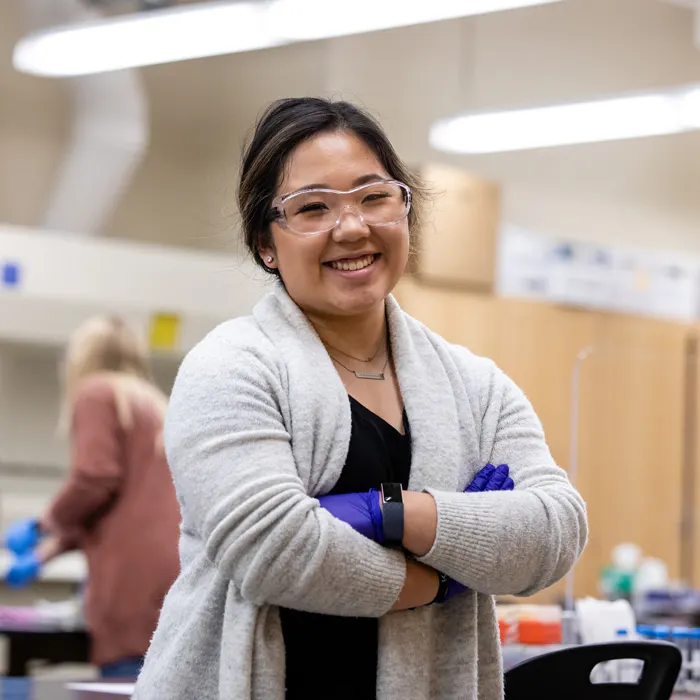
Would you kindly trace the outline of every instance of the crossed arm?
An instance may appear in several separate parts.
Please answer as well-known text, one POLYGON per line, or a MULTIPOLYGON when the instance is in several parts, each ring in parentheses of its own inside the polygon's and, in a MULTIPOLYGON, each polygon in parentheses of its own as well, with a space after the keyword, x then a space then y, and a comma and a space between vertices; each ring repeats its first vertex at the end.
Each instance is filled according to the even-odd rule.
POLYGON ((326 614, 377 617, 389 611, 424 605, 434 599, 438 585, 436 569, 478 591, 520 593, 550 584, 579 556, 586 511, 564 475, 552 462, 531 407, 516 396, 516 407, 509 407, 493 453, 500 463, 520 458, 525 466, 513 476, 524 493, 491 493, 475 499, 455 492, 405 493, 405 548, 422 558, 422 563, 373 542, 336 519, 306 493, 295 464, 290 442, 275 399, 277 377, 255 354, 223 344, 191 353, 182 365, 171 398, 165 433, 166 450, 183 508, 183 529, 202 540, 206 553, 221 575, 234 583, 243 597, 256 604, 269 604, 326 614), (523 518, 523 531, 514 525, 511 513, 523 518), (492 552, 494 539, 503 549, 492 552))

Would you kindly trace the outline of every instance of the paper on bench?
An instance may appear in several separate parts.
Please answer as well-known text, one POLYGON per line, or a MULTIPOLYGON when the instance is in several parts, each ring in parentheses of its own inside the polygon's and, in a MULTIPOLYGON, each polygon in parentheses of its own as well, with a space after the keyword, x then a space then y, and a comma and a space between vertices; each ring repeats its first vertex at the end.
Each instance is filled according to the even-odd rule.
POLYGON ((132 697, 135 687, 135 683, 111 683, 89 682, 81 682, 79 683, 70 683, 66 684, 67 689, 85 691, 115 695, 119 695, 132 697))

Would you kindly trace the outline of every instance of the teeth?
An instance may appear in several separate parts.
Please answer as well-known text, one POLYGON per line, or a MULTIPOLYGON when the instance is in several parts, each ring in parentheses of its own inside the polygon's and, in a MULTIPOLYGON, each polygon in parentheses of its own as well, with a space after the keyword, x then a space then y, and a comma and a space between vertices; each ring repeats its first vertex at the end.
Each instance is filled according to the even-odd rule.
POLYGON ((353 271, 362 269, 368 266, 374 262, 375 255, 368 255, 361 259, 349 261, 335 261, 330 263, 331 267, 338 270, 349 271, 353 271))

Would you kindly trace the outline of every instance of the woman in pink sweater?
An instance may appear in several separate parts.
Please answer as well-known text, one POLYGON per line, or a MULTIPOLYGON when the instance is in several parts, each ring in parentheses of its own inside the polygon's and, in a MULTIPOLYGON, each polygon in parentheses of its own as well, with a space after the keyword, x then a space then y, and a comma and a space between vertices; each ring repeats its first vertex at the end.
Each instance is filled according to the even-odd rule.
POLYGON ((179 508, 162 445, 162 428, 167 399, 151 382, 146 349, 136 333, 117 317, 96 317, 79 328, 70 341, 63 366, 65 397, 62 422, 70 434, 72 451, 71 466, 67 480, 42 519, 16 523, 7 534, 7 545, 17 557, 6 578, 10 584, 23 585, 34 579, 44 563, 67 550, 82 549, 87 561, 88 579, 85 591, 85 618, 92 642, 92 660, 105 676, 136 676, 155 629, 162 601, 178 573, 179 508))

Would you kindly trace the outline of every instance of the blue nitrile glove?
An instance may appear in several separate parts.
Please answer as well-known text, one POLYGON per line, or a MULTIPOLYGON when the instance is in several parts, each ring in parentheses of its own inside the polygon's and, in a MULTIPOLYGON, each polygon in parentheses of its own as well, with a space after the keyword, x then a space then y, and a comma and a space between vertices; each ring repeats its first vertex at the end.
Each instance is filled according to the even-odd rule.
POLYGON ((514 482, 509 476, 509 469, 507 465, 503 464, 496 467, 490 464, 488 464, 480 470, 465 490, 466 492, 505 491, 514 490, 514 482))
POLYGON ((15 522, 8 528, 5 534, 5 547, 18 556, 25 554, 35 548, 41 538, 38 520, 33 518, 27 518, 15 522))
POLYGON ((12 565, 6 575, 6 580, 9 585, 17 588, 24 587, 36 579, 41 568, 41 563, 34 552, 29 552, 16 557, 12 565))
MULTIPOLYGON (((383 531, 383 520, 378 491, 372 489, 367 492, 329 495, 318 497, 320 505, 338 519, 347 523, 355 530, 366 537, 380 544, 384 542, 383 531)), ((509 471, 507 464, 496 467, 492 465, 487 465, 478 472, 465 491, 472 492, 503 490, 512 490, 514 486, 513 481, 508 477, 509 471)))
POLYGON ((380 544, 383 542, 383 519, 380 504, 380 496, 377 490, 371 489, 367 492, 329 495, 319 497, 318 499, 322 507, 330 512, 334 517, 347 523, 355 530, 366 537, 380 544))
MULTIPOLYGON (((509 491, 514 489, 514 482, 509 476, 509 467, 504 464, 495 467, 489 464, 480 470, 465 490, 466 493, 493 491, 509 491)), ((441 579, 441 587, 437 598, 433 602, 437 604, 446 602, 455 596, 467 590, 466 586, 440 573, 441 579)))

